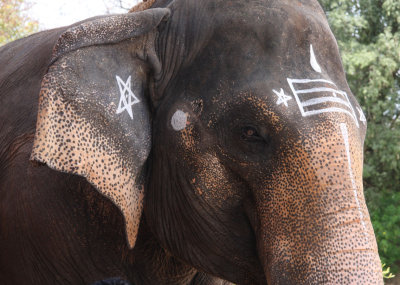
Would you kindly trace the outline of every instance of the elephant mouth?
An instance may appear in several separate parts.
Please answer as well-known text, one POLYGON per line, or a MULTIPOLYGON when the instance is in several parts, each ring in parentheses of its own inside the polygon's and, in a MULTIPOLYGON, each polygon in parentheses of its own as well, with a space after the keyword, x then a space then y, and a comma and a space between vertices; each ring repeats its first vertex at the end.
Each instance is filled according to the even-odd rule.
MULTIPOLYGON (((244 212, 242 206, 221 210, 216 205, 212 206, 206 197, 211 194, 206 192, 205 188, 198 185, 199 177, 193 178, 188 175, 189 171, 182 172, 181 160, 177 159, 164 152, 164 148, 154 148, 155 155, 159 158, 153 165, 152 170, 161 175, 150 181, 148 192, 145 203, 145 215, 150 224, 161 225, 152 229, 155 235, 162 245, 174 255, 179 256, 188 264, 203 271, 238 284, 266 284, 264 272, 257 253, 256 236, 253 226, 257 224, 255 211, 244 212)), ((253 202, 248 202, 248 208, 252 208, 253 202)))

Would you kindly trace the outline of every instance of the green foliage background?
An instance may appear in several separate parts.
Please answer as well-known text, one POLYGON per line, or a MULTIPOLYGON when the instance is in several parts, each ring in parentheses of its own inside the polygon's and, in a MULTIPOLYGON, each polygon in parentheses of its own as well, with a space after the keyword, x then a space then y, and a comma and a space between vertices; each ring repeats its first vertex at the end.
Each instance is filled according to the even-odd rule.
POLYGON ((29 8, 29 3, 24 0, 0 0, 0 46, 17 39, 32 33, 38 31, 38 23, 29 18, 27 12, 29 8))
POLYGON ((368 120, 368 128, 365 146, 364 181, 364 189, 382 261, 392 268, 394 272, 398 272, 400 263, 400 118, 400 0, 319 0, 327 14, 328 20, 339 45, 349 85, 361 105, 368 120))

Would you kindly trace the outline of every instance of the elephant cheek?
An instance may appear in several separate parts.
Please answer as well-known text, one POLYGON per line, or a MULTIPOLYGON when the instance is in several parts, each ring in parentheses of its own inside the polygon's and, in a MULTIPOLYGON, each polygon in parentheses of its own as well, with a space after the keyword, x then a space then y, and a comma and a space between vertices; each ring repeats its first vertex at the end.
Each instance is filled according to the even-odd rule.
POLYGON ((268 179, 254 186, 257 213, 261 227, 256 232, 260 258, 269 284, 383 284, 382 280, 381 265, 377 251, 376 241, 363 195, 362 176, 362 146, 356 129, 349 129, 343 123, 330 136, 323 131, 314 129, 311 135, 292 141, 281 152, 279 161, 268 179))

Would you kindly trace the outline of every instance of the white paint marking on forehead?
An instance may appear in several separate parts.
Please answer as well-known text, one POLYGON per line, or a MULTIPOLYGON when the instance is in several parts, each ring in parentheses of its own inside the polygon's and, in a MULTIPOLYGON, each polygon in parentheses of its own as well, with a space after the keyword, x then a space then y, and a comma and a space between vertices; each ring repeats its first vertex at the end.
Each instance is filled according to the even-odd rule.
POLYGON ((171 119, 171 124, 174 130, 176 131, 180 131, 186 128, 187 122, 187 114, 180 110, 177 110, 174 114, 171 119))
POLYGON ((356 107, 358 111, 360 116, 359 120, 365 125, 366 125, 366 118, 361 108, 357 107, 356 107))
POLYGON ((130 75, 125 83, 119 76, 116 76, 116 77, 120 92, 120 100, 118 108, 116 112, 118 115, 126 110, 131 118, 132 119, 133 119, 133 115, 132 106, 140 102, 140 101, 131 90, 131 77, 130 75))
POLYGON ((288 101, 292 99, 293 98, 287 95, 285 95, 284 90, 281 88, 280 92, 277 91, 273 89, 272 91, 278 96, 278 100, 277 100, 276 104, 279 105, 283 103, 287 108, 288 106, 287 100, 288 101))
POLYGON ((310 63, 312 67, 316 72, 321 73, 322 71, 322 70, 316 59, 316 58, 313 48, 312 43, 310 46, 310 63))
POLYGON ((351 161, 350 150, 349 142, 347 125, 345 123, 341 123, 340 126, 341 131, 344 141, 346 153, 348 161, 348 163, 349 173, 352 185, 354 195, 361 222, 364 232, 365 235, 366 233, 366 224, 365 226, 364 218, 358 197, 357 188, 354 177, 352 169, 352 165, 351 161))
POLYGON ((354 121, 357 127, 359 127, 359 125, 355 111, 349 100, 347 93, 338 89, 335 83, 331 81, 323 79, 293 79, 287 78, 288 83, 293 93, 299 108, 303 117, 311 116, 320 114, 333 112, 344 113, 350 116, 354 121))

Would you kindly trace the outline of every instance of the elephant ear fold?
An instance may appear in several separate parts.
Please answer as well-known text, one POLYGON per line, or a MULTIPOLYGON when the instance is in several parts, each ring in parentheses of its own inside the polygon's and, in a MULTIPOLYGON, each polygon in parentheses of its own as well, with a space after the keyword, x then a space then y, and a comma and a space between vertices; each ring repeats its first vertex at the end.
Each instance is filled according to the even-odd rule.
POLYGON ((122 211, 126 224, 126 230, 129 246, 134 247, 143 206, 144 184, 143 169, 151 148, 151 116, 146 96, 149 74, 156 69, 154 45, 158 24, 169 15, 169 9, 151 9, 141 12, 107 17, 93 20, 71 28, 61 36, 53 51, 53 62, 43 80, 39 98, 39 105, 36 130, 31 159, 46 164, 52 169, 85 177, 100 192, 111 200, 122 211))

